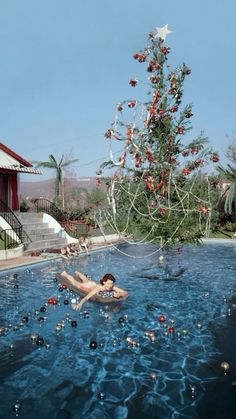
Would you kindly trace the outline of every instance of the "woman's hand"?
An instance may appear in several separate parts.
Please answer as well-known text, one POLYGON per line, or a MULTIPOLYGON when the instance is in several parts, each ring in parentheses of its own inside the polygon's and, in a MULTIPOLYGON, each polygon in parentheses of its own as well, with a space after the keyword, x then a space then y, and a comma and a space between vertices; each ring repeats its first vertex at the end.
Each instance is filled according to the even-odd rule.
POLYGON ((71 306, 73 307, 71 308, 77 311, 79 311, 81 309, 82 305, 81 303, 77 304, 73 304, 71 306))
POLYGON ((122 298, 122 293, 118 291, 114 291, 113 296, 113 297, 118 299, 121 298, 122 298))

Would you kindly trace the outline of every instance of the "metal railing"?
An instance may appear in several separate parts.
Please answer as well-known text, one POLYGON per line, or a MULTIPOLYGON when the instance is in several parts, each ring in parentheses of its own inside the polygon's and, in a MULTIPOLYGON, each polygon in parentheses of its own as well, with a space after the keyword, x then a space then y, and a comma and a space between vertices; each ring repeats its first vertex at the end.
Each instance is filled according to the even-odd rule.
POLYGON ((21 242, 22 242, 22 225, 16 216, 11 210, 4 202, 0 200, 0 216, 2 216, 7 222, 11 227, 13 231, 15 231, 17 230, 20 235, 18 236, 21 242))
POLYGON ((64 229, 66 232, 76 238, 82 236, 87 236, 90 228, 85 222, 81 222, 68 220, 68 217, 65 211, 57 207, 54 203, 49 200, 45 198, 39 198, 33 200, 34 208, 36 212, 45 212, 50 215, 54 217, 64 229))
MULTIPOLYGON (((12 236, 13 237, 15 237, 14 234, 18 236, 16 242, 24 243, 25 249, 31 241, 31 240, 28 235, 24 230, 21 223, 17 217, 14 213, 4 202, 0 200, 0 216, 4 218, 4 219, 11 227, 11 229, 6 229, 2 230, 2 234, 4 235, 3 231, 8 232, 9 231, 13 232, 9 234, 9 240, 8 238, 4 236, 4 242, 8 243, 9 241, 9 245, 13 244, 12 236)), ((7 232, 6 235, 8 234, 7 232)))
POLYGON ((5 251, 6 250, 11 249, 17 247, 21 241, 18 237, 22 237, 22 226, 13 230, 14 229, 5 229, 0 231, 0 240, 3 241, 3 246, 5 251))
POLYGON ((66 212, 57 207, 54 203, 49 200, 45 198, 39 198, 33 200, 34 207, 36 212, 45 212, 50 215, 51 215, 59 222, 66 219, 66 212))

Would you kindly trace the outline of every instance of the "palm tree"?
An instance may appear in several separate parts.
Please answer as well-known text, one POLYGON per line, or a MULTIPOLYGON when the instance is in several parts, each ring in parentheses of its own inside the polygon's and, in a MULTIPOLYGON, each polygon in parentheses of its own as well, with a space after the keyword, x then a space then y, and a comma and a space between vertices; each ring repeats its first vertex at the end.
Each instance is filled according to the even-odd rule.
POLYGON ((49 160, 47 161, 43 161, 37 162, 36 161, 37 165, 36 167, 47 168, 52 169, 56 171, 55 184, 55 189, 54 202, 58 205, 59 201, 61 195, 62 189, 62 178, 63 178, 62 174, 62 170, 73 163, 78 161, 78 159, 69 160, 65 160, 64 156, 63 154, 59 162, 57 162, 55 158, 51 153, 49 156, 49 160))

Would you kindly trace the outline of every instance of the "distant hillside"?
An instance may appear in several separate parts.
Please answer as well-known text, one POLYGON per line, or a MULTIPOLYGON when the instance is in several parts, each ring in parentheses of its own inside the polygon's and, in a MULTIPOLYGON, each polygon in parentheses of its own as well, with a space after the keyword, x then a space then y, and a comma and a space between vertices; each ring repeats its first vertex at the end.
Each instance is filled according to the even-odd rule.
MULTIPOLYGON (((26 197, 35 198, 44 197, 48 199, 52 199, 54 192, 54 179, 47 180, 34 182, 23 182, 25 181, 20 182, 20 193, 21 197, 25 199, 26 197)), ((75 179, 65 179, 65 183, 64 188, 85 188, 89 192, 96 187, 96 177, 82 177, 75 179)))

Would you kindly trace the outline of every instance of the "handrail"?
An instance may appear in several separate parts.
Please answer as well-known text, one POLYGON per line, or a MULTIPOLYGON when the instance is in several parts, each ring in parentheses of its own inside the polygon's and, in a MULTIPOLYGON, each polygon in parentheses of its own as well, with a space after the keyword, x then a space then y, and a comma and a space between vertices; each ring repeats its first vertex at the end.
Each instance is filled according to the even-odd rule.
POLYGON ((32 201, 34 204, 36 212, 45 212, 54 217, 64 229, 66 232, 76 238, 81 236, 82 235, 87 236, 89 230, 89 226, 85 223, 77 222, 71 222, 68 218, 65 211, 64 211, 59 208, 52 202, 46 198, 37 198, 32 201))
POLYGON ((55 217, 57 221, 64 220, 66 219, 65 214, 65 212, 59 208, 52 202, 46 198, 37 198, 32 201, 35 207, 36 212, 45 212, 55 217))
POLYGON ((10 249, 16 247, 16 244, 18 244, 18 239, 21 244, 21 240, 19 240, 19 237, 22 236, 22 226, 13 230, 14 229, 7 229, 1 230, 0 235, 0 239, 3 240, 4 244, 4 250, 10 249))
POLYGON ((0 200, 0 216, 2 216, 7 222, 11 227, 13 231, 19 230, 18 231, 17 236, 19 232, 19 236, 18 236, 21 242, 22 242, 23 238, 22 234, 23 228, 22 230, 22 225, 19 220, 13 212, 4 202, 0 200))

